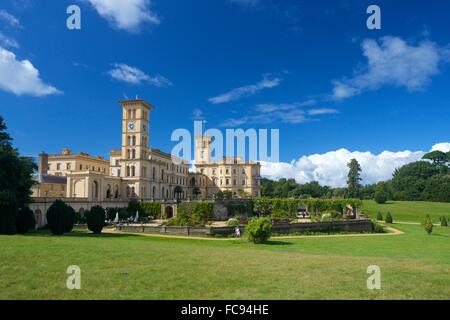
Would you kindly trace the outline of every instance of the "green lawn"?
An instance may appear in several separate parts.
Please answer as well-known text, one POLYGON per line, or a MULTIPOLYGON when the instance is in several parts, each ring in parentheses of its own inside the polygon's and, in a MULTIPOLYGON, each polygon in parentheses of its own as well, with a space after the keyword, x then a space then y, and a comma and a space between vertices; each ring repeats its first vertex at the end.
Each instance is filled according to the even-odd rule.
POLYGON ((426 202, 414 201, 390 201, 385 204, 378 204, 371 200, 365 200, 364 202, 363 211, 369 213, 374 220, 379 210, 383 214, 383 218, 385 218, 387 212, 390 211, 394 218, 394 221, 409 222, 421 222, 427 214, 430 214, 434 222, 438 223, 441 216, 445 216, 450 219, 450 203, 426 202))
POLYGON ((120 235, 106 235, 94 236, 80 231, 60 238, 45 233, 23 236, 0 236, 0 299, 256 299, 450 299, 450 228, 436 228, 433 234, 428 236, 419 225, 394 225, 406 234, 395 236, 312 238, 304 239, 275 239, 264 245, 255 245, 242 241, 215 241, 175 239, 120 235), (382 273, 382 291, 369 291, 366 286, 366 270, 369 265, 379 265, 382 273), (73 291, 66 289, 66 268, 70 265, 79 265, 82 271, 82 289, 73 291))

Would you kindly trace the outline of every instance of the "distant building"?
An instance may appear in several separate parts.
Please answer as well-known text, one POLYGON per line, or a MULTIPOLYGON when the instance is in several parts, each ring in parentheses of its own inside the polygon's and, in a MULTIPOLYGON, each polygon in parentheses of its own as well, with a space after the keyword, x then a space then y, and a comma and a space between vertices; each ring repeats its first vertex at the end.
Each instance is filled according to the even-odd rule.
POLYGON ((110 201, 126 201, 133 199, 145 201, 158 200, 185 200, 196 197, 195 193, 201 192, 199 196, 204 199, 211 198, 219 191, 230 191, 235 197, 244 196, 260 196, 260 164, 246 161, 236 158, 225 158, 219 162, 211 162, 211 138, 206 136, 196 137, 195 156, 195 172, 189 172, 189 163, 179 159, 175 163, 171 154, 150 147, 150 112, 155 108, 144 100, 127 100, 120 102, 122 109, 122 137, 121 148, 110 152, 109 161, 99 157, 93 157, 85 153, 73 153, 68 149, 63 149, 62 153, 57 155, 49 155, 43 152, 39 157, 39 170, 36 178, 37 183, 32 190, 32 196, 38 198, 64 198, 77 199, 91 203, 110 201))

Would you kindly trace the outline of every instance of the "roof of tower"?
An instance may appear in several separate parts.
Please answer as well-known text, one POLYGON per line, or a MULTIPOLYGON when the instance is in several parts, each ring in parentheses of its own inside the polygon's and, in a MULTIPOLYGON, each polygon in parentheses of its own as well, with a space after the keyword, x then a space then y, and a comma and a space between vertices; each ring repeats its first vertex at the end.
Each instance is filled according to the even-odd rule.
POLYGON ((143 105, 147 107, 147 108, 151 110, 155 108, 155 107, 146 101, 142 99, 133 99, 129 100, 125 100, 119 101, 119 104, 123 106, 134 106, 143 105))

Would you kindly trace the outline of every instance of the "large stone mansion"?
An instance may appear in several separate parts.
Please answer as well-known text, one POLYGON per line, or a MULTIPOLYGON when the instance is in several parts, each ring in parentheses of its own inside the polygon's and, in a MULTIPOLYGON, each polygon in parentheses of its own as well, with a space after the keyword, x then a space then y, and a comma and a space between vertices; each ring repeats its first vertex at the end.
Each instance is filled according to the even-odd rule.
POLYGON ((137 99, 119 102, 122 107, 122 140, 120 149, 111 151, 109 160, 99 157, 93 157, 85 153, 73 153, 68 149, 63 149, 61 154, 49 155, 43 152, 39 156, 37 183, 33 188, 33 198, 68 198, 93 203, 109 201, 128 201, 133 198, 141 201, 164 200, 185 200, 197 198, 206 199, 214 198, 218 191, 229 191, 236 197, 246 195, 255 197, 260 195, 260 164, 242 160, 238 157, 226 158, 219 162, 211 162, 211 138, 207 136, 195 136, 195 164, 194 171, 190 172, 190 164, 180 159, 173 160, 173 156, 150 146, 150 111, 155 108, 145 101, 137 99))

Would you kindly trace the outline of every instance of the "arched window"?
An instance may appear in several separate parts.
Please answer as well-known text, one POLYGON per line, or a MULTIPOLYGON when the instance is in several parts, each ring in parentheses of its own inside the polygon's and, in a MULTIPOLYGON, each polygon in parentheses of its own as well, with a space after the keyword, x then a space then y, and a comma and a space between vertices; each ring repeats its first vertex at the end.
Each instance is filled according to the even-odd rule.
POLYGON ((136 144, 136 136, 132 136, 132 145, 135 146, 136 144))
POLYGON ((94 181, 92 187, 93 187, 92 192, 92 197, 95 199, 99 198, 98 197, 98 182, 96 181, 94 181))
POLYGON ((126 189, 127 197, 128 198, 130 198, 131 192, 131 190, 129 186, 128 185, 126 189))
POLYGON ((106 197, 107 199, 112 198, 112 194, 111 187, 110 185, 107 186, 106 197))
POLYGON ((152 172, 152 177, 155 181, 156 177, 156 169, 157 168, 153 167, 152 172))
POLYGON ((126 175, 128 178, 131 174, 130 172, 130 168, 128 165, 126 168, 126 175))
POLYGON ((131 136, 128 136, 127 139, 127 145, 130 146, 131 144, 131 136))
POLYGON ((134 165, 132 166, 131 167, 131 176, 134 177, 136 173, 136 170, 134 165))
POLYGON ((156 198, 156 188, 157 187, 153 186, 152 195, 153 198, 156 198))
POLYGON ((134 149, 132 149, 132 159, 135 159, 136 157, 136 150, 134 149))

